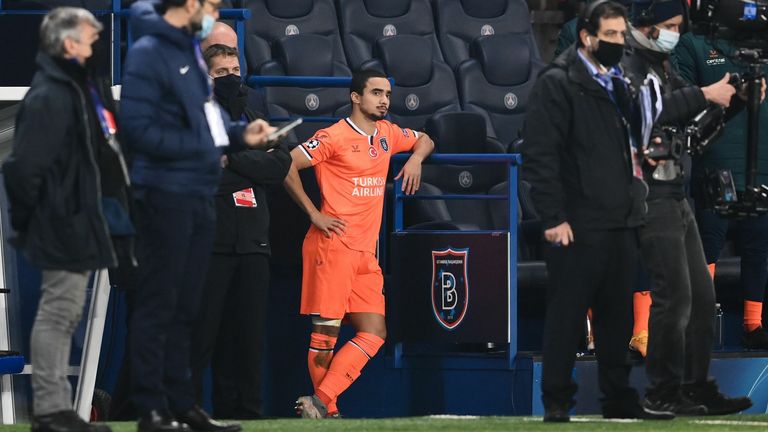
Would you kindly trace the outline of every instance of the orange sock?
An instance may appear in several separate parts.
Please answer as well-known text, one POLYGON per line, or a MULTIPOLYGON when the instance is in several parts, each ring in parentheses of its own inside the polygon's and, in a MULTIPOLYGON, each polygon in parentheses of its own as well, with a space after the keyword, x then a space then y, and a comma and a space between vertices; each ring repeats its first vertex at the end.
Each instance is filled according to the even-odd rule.
POLYGON ((715 277, 716 264, 714 263, 710 264, 708 264, 708 269, 711 276, 714 281, 715 277))
POLYGON ((648 331, 648 325, 652 300, 650 293, 650 291, 643 291, 641 292, 635 292, 633 296, 634 316, 634 320, 633 335, 636 335, 643 331, 648 331))
MULTIPOLYGON (((326 335, 314 332, 311 334, 308 355, 308 368, 315 392, 325 376, 327 372, 334 354, 334 348, 336 344, 337 337, 326 335)), ((333 413, 338 412, 335 399, 327 404, 328 413, 333 413)))
POLYGON ((327 405, 331 401, 335 401, 340 394, 344 391, 360 376, 362 368, 378 351, 384 343, 384 339, 370 333, 359 332, 338 351, 330 365, 327 373, 316 391, 317 396, 327 405))
POLYGON ((587 344, 589 349, 594 348, 594 329, 593 312, 590 307, 587 311, 588 337, 587 344))
POLYGON ((763 303, 754 301, 744 300, 744 327, 745 331, 750 332, 760 327, 762 322, 762 309, 763 303))

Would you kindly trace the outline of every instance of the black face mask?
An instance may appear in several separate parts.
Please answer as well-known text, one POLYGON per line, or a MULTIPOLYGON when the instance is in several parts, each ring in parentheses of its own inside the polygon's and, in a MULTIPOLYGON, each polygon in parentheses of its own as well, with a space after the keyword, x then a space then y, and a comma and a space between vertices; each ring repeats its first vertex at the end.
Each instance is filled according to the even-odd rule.
POLYGON ((598 46, 596 50, 592 51, 592 54, 597 61, 604 67, 609 68, 617 65, 622 58, 624 51, 624 44, 618 44, 598 39, 598 46))
POLYGON ((85 67, 89 74, 93 76, 98 75, 108 75, 109 61, 108 63, 109 57, 106 44, 101 41, 98 41, 92 44, 92 54, 85 62, 85 67))
POLYGON ((232 74, 220 77, 214 79, 214 92, 216 99, 229 113, 232 119, 236 121, 240 119, 245 110, 247 99, 247 93, 239 76, 232 74))

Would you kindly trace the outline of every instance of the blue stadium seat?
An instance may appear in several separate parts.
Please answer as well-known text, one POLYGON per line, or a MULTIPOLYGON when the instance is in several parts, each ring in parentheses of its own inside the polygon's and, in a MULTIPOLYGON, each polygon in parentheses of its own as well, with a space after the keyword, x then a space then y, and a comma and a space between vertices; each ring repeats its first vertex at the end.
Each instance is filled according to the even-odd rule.
POLYGON ((370 66, 381 70, 394 78, 395 82, 392 92, 389 114, 391 120, 399 125, 417 130, 423 130, 426 120, 435 113, 461 111, 453 73, 445 63, 434 58, 431 54, 433 48, 430 41, 420 36, 410 35, 399 35, 381 39, 376 42, 374 50, 375 59, 369 62, 370 66))
MULTIPOLYGON (((417 193, 421 195, 460 194, 475 195, 485 195, 497 190, 506 180, 506 170, 504 166, 484 165, 442 165, 433 170, 424 170, 422 178, 422 186, 417 193)), ((422 215, 422 219, 432 215, 439 215, 440 219, 434 219, 429 222, 450 223, 462 230, 489 230, 493 229, 506 230, 507 224, 497 226, 491 209, 492 201, 488 200, 414 200, 414 214, 422 215), (447 209, 448 218, 444 217, 447 209)))
POLYGON ((252 16, 246 25, 245 55, 249 71, 259 75, 265 75, 261 71, 262 66, 273 58, 272 46, 280 39, 300 35, 317 35, 328 39, 332 47, 331 58, 335 70, 341 70, 346 69, 346 58, 343 52, 333 0, 246 0, 243 7, 251 10, 252 16))
POLYGON ((435 151, 439 153, 505 153, 507 149, 497 141, 488 136, 486 122, 483 116, 477 113, 467 112, 442 112, 434 115, 428 119, 425 125, 425 130, 435 143, 435 151))
POLYGON ((446 62, 453 68, 457 67, 461 62, 469 58, 469 46, 478 37, 490 35, 516 34, 522 37, 527 41, 535 59, 539 59, 538 51, 531 28, 529 10, 525 0, 435 0, 434 8, 437 22, 438 36, 446 62))
MULTIPOLYGON (((322 36, 309 34, 278 39, 274 44, 275 58, 263 64, 262 69, 268 75, 311 76, 349 76, 350 72, 346 67, 340 67, 332 62, 333 45, 329 39, 322 36)), ((345 88, 310 88, 288 87, 267 87, 266 93, 269 117, 344 117, 349 115, 350 110, 349 91, 345 88)), ((312 136, 315 131, 332 123, 306 122, 295 129, 295 142, 301 142, 312 136)))
MULTIPOLYGON (((433 229, 451 229, 473 230, 482 229, 495 229, 504 230, 508 228, 506 201, 474 200, 413 200, 404 206, 406 224, 433 229)), ((424 165, 422 173, 422 186, 417 194, 423 195, 458 194, 498 194, 502 195, 506 193, 506 166, 499 164, 489 165, 424 165)), ((504 153, 504 148, 494 140, 487 140, 485 120, 476 113, 455 112, 437 113, 426 122, 425 130, 435 142, 437 153, 504 153)))
POLYGON ((479 113, 486 119, 489 135, 507 146, 517 139, 523 124, 529 95, 539 70, 542 66, 534 56, 526 39, 517 35, 507 34, 480 37, 472 43, 471 58, 461 63, 457 69, 458 83, 462 107, 466 111, 479 113))
POLYGON ((353 70, 359 68, 364 62, 372 57, 375 43, 380 38, 398 35, 416 35, 428 40, 432 47, 432 54, 436 59, 443 60, 438 43, 429 0, 339 0, 338 9, 343 43, 349 65, 353 70))

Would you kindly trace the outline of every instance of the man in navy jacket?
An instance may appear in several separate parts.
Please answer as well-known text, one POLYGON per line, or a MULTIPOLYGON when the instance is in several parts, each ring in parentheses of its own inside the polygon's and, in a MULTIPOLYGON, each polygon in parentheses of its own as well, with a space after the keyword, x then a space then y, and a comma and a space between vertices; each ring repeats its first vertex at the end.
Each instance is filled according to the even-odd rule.
POLYGON ((258 147, 274 129, 261 119, 244 127, 229 127, 228 117, 214 101, 210 78, 199 47, 199 40, 204 39, 218 16, 219 0, 162 0, 157 6, 162 19, 152 14, 137 16, 146 34, 135 43, 127 55, 121 98, 121 116, 124 139, 133 156, 131 175, 135 189, 136 213, 139 242, 139 280, 130 321, 129 347, 133 400, 140 417, 138 427, 139 432, 188 430, 185 423, 194 431, 235 432, 241 426, 213 421, 195 402, 190 375, 190 349, 192 325, 197 315, 201 293, 215 231, 215 207, 213 198, 219 182, 222 149, 247 146, 258 147))

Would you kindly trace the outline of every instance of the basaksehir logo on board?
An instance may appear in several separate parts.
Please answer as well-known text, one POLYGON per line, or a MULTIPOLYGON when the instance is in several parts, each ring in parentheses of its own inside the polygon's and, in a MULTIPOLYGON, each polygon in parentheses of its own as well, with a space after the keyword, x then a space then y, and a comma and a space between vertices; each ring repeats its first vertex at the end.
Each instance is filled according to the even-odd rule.
POLYGON ((451 330, 456 328, 462 321, 466 314, 468 303, 468 248, 455 250, 449 247, 443 250, 432 250, 433 271, 431 292, 433 310, 436 320, 445 328, 451 330))

